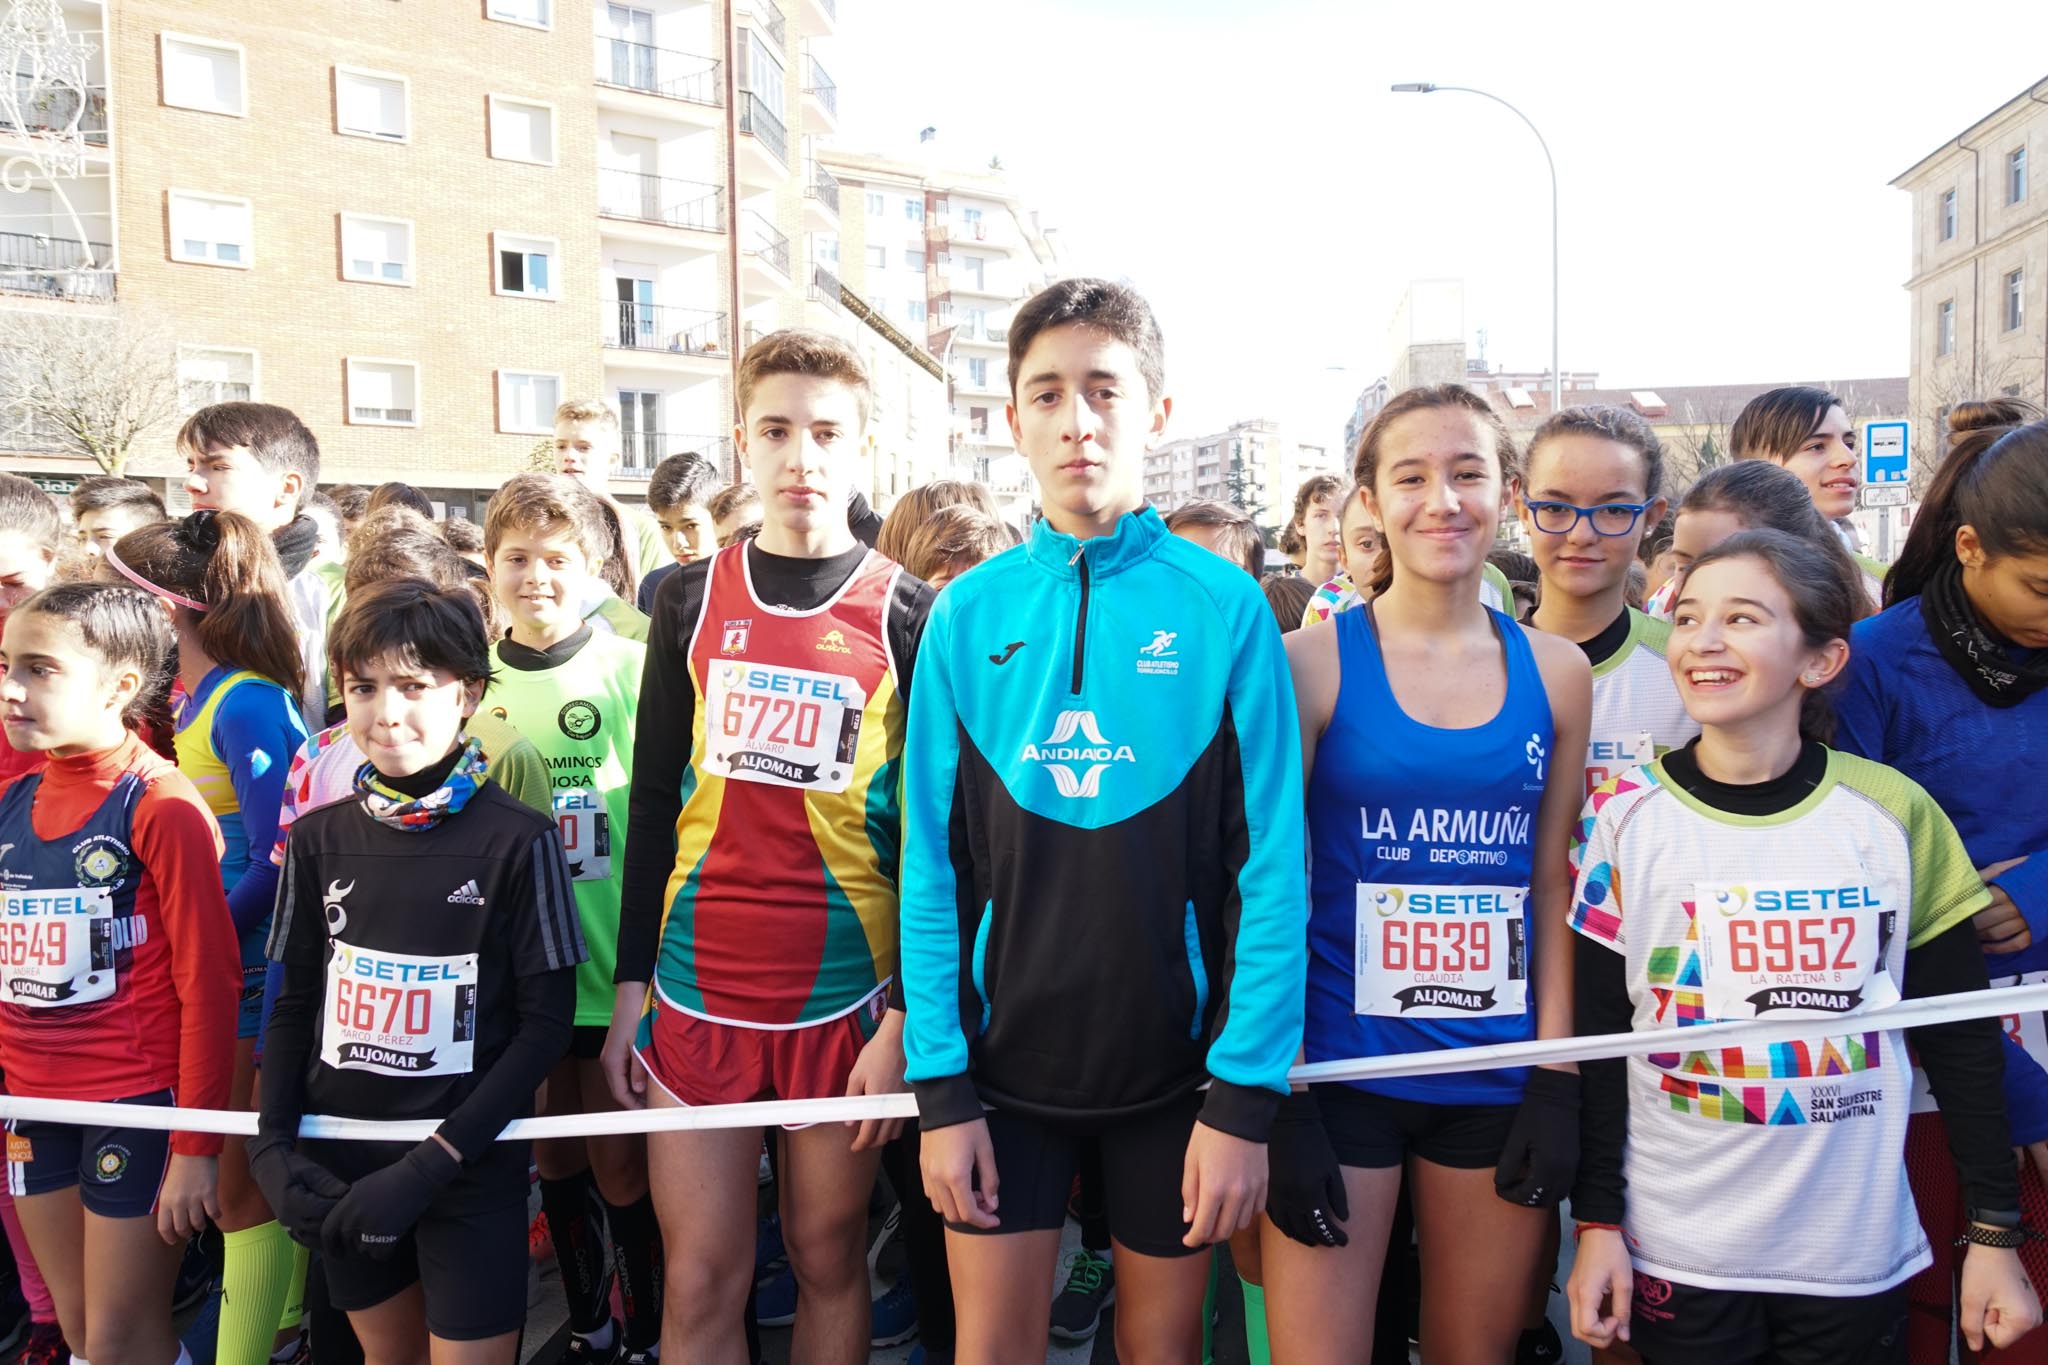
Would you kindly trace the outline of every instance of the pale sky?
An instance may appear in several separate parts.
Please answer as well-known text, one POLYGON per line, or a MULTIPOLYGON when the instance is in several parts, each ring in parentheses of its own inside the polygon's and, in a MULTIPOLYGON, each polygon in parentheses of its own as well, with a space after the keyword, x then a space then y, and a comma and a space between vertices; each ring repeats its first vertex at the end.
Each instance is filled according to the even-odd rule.
POLYGON ((839 35, 818 50, 840 87, 843 146, 908 154, 921 126, 937 126, 946 163, 979 168, 997 153, 1022 192, 1063 235, 1072 271, 1130 280, 1162 317, 1176 434, 1193 435, 1262 414, 1314 425, 1301 438, 1335 441, 1358 388, 1388 369, 1390 319, 1409 279, 1463 277, 1468 347, 1484 327, 1489 361, 1516 369, 1546 367, 1550 349, 1549 186, 1536 140, 1508 110, 1468 94, 1390 94, 1396 80, 1477 86, 1514 103, 1542 130, 1557 161, 1562 223, 1562 363, 1623 387, 1905 374, 1908 350, 1909 197, 1888 181, 2048 72, 2048 25, 2036 0, 1948 0, 1944 3, 1555 3, 1380 4, 1380 0, 839 0, 839 35))

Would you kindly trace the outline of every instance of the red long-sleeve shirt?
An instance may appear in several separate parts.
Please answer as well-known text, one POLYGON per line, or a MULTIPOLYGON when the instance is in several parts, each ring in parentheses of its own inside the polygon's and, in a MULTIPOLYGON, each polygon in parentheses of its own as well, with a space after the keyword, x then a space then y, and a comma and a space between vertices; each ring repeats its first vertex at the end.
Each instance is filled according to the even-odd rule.
MULTIPOLYGON (((225 1108, 230 1096, 235 1044, 235 1013, 241 980, 239 950, 218 874, 223 844, 217 825, 189 780, 132 734, 112 750, 48 761, 30 813, 35 837, 55 845, 82 828, 107 799, 124 773, 134 772, 144 781, 131 826, 133 852, 141 867, 133 911, 132 956, 117 976, 115 994, 101 1001, 52 1010, 0 1004, 0 1059, 10 1093, 25 1097, 113 1101, 172 1087, 179 1106, 225 1108)), ((174 1154, 217 1155, 223 1140, 216 1134, 175 1132, 170 1142, 174 1154)))

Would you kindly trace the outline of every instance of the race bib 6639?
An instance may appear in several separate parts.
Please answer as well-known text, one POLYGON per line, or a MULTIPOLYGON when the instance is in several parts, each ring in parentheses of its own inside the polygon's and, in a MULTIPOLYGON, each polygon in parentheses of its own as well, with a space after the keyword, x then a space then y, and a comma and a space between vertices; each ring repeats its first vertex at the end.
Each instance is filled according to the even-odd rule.
POLYGON ((1443 886, 1360 882, 1356 899, 1355 1011, 1360 1014, 1416 1018, 1472 1017, 1522 1014, 1527 1004, 1526 886, 1443 886))

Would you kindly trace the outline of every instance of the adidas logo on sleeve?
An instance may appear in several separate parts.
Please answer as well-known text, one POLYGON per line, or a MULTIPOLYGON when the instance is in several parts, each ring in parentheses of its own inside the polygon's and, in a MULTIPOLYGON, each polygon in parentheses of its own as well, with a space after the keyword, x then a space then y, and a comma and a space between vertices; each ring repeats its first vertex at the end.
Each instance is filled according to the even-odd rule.
POLYGON ((476 879, 471 879, 448 895, 446 899, 448 903, 482 906, 485 902, 476 879))

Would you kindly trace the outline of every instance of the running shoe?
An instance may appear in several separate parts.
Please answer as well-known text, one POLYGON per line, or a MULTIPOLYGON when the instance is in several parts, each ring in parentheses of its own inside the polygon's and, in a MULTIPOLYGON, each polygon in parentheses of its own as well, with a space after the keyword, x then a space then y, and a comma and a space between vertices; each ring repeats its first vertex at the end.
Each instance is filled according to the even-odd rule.
POLYGON ((291 1347, 281 1352, 274 1352, 270 1358, 271 1365, 311 1365, 310 1339, 308 1333, 301 1329, 291 1347))
POLYGON ((553 1259, 554 1252, 552 1238, 545 1211, 537 1212, 529 1225, 528 1244, 530 1261, 543 1264, 553 1259))
POLYGON ((217 1269, 200 1236, 194 1236, 186 1241, 173 1289, 171 1309, 174 1315, 182 1313, 198 1304, 212 1288, 217 1269))
POLYGON ((33 1322, 26 1343, 16 1365, 66 1365, 70 1358, 60 1327, 55 1322, 33 1322))
POLYGON ((797 1304, 797 1286, 791 1269, 785 1263, 775 1274, 757 1287, 755 1317, 757 1324, 763 1327, 788 1327, 794 1323, 797 1304))
POLYGON ((1102 1311, 1115 1300, 1113 1265, 1109 1259, 1082 1247, 1072 1258, 1065 1286, 1053 1300, 1050 1312, 1050 1336, 1065 1343, 1089 1340, 1099 1328, 1102 1311))
POLYGON ((872 1302, 871 1331, 871 1346, 879 1348, 898 1345, 910 1340, 917 1335, 919 1328, 916 1299, 909 1279, 905 1277, 872 1302))
POLYGON ((1519 1338, 1514 1365, 1559 1365, 1564 1359, 1564 1350, 1559 1333, 1547 1319, 1537 1328, 1524 1331, 1519 1338))
POLYGON ((612 1335, 609 1346, 601 1350, 592 1346, 587 1338, 571 1333, 562 1359, 575 1365, 618 1365, 624 1356, 624 1337, 623 1324, 614 1318, 611 1322, 612 1335))
POLYGON ((759 1157, 757 1169, 757 1187, 765 1187, 773 1182, 773 1165, 769 1155, 764 1145, 759 1157))
POLYGON ((621 1358, 621 1365, 657 1365, 660 1359, 658 1351, 651 1351, 641 1352, 626 1352, 621 1358))

